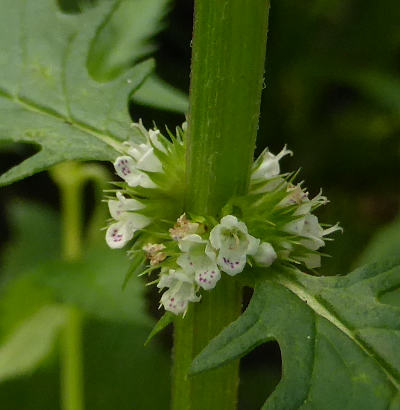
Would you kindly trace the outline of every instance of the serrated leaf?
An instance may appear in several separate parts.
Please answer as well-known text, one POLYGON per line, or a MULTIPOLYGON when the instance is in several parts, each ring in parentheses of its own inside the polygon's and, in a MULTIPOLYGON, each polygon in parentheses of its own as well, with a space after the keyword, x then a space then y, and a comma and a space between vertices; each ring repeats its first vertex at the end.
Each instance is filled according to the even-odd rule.
POLYGON ((107 82, 99 82, 90 77, 87 68, 87 60, 91 45, 95 40, 99 30, 118 6, 119 1, 99 1, 98 5, 80 14, 65 14, 59 9, 57 0, 26 1, 20 0, 0 0, 1 15, 0 22, 0 142, 25 142, 40 146, 40 151, 7 172, 0 177, 0 184, 5 185, 45 169, 63 160, 112 160, 117 154, 117 150, 123 140, 134 138, 128 108, 128 101, 132 92, 140 86, 153 67, 153 62, 149 60, 139 63, 114 80, 107 82))
POLYGON ((0 382, 12 377, 18 376, 33 370, 47 355, 53 347, 54 340, 65 321, 66 317, 67 309, 64 307, 56 305, 49 305, 42 308, 32 316, 26 319, 5 342, 0 348, 0 382))
POLYGON ((219 366, 245 354, 266 341, 276 340, 281 348, 283 364, 283 374, 281 382, 263 406, 263 410, 272 409, 276 410, 313 409, 323 410, 356 409, 398 409, 400 382, 400 308, 383 302, 383 295, 400 287, 400 261, 398 257, 395 261, 363 267, 344 277, 314 277, 295 271, 265 272, 270 277, 256 285, 252 301, 243 315, 214 339, 210 343, 193 362, 192 372, 196 373, 219 366))
MULTIPOLYGON (((168 7, 170 0, 122 0, 106 24, 102 27, 90 51, 88 63, 89 70, 93 77, 100 81, 110 81, 156 48, 152 38, 165 27, 163 19, 168 7)), ((186 94, 168 84, 153 73, 146 79, 142 85, 132 96, 133 102, 159 109, 182 113, 186 112, 188 108, 188 99, 186 94)))

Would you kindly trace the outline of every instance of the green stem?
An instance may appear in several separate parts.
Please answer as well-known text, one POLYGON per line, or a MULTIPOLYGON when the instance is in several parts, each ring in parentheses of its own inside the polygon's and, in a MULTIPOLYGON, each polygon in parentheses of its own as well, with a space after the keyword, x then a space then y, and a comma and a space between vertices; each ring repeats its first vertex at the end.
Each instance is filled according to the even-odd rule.
POLYGON ((68 312, 66 323, 62 336, 61 347, 61 395, 62 410, 84 410, 83 376, 82 337, 82 328, 83 322, 82 314, 78 309, 71 307, 68 312))
MULTIPOLYGON (((62 222, 63 230, 63 256, 65 260, 72 261, 77 260, 82 256, 82 191, 84 180, 80 163, 61 163, 54 167, 51 174, 60 189, 62 222)), ((63 331, 61 343, 61 404, 63 410, 84 410, 83 374, 82 347, 82 328, 83 320, 82 313, 74 307, 70 307, 68 311, 65 327, 63 331)))
MULTIPOLYGON (((247 191, 256 137, 263 80, 269 4, 266 0, 196 0, 195 5, 195 15, 187 156, 187 167, 186 210, 201 215, 216 215, 230 197, 247 191)), ((191 309, 186 317, 177 321, 175 328, 174 348, 173 401, 172 410, 202 410, 207 409, 230 410, 236 409, 239 362, 235 361, 219 369, 191 377, 187 375, 192 360, 207 344, 211 339, 240 314, 241 304, 241 290, 233 279, 224 277, 212 292, 204 292, 202 301, 191 309)))

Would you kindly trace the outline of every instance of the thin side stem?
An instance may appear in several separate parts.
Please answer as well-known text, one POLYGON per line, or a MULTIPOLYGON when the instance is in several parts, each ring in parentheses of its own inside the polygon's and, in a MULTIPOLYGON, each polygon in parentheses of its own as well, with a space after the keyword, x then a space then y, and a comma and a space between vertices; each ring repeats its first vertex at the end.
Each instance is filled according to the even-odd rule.
MULTIPOLYGON (((77 260, 81 257, 82 251, 82 191, 84 178, 81 172, 81 165, 72 162, 59 164, 52 169, 51 175, 59 187, 61 199, 61 209, 63 232, 63 258, 70 261, 77 260)), ((84 410, 84 394, 83 371, 82 342, 82 336, 83 320, 82 313, 74 307, 70 307, 61 339, 61 406, 63 410, 84 410)))
MULTIPOLYGON (((269 5, 267 0, 196 0, 195 5, 195 17, 191 77, 190 104, 188 127, 186 195, 186 211, 201 215, 217 216, 221 208, 230 197, 247 191, 256 137, 263 80, 269 5)), ((202 302, 193 305, 185 318, 178 320, 175 326, 174 345, 174 361, 172 395, 172 410, 203 410, 208 409, 231 410, 236 409, 239 361, 235 361, 219 369, 194 376, 187 376, 193 358, 208 344, 208 342, 241 313, 241 290, 235 280, 226 275, 211 292, 203 292, 202 302)))
POLYGON ((63 410, 84 410, 83 372, 82 341, 82 328, 83 322, 82 313, 78 310, 71 307, 68 312, 66 324, 62 334, 61 347, 61 401, 63 410))

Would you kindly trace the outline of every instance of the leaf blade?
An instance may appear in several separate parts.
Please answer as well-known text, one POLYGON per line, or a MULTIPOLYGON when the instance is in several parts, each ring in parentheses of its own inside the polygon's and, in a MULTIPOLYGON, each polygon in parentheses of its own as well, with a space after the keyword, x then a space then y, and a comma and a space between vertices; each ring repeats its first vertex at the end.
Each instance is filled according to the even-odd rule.
POLYGON ((256 285, 254 296, 246 312, 212 341, 194 361, 192 367, 194 373, 216 367, 245 354, 261 342, 274 339, 280 344, 283 360, 283 377, 276 390, 265 403, 263 409, 312 409, 327 410, 342 408, 351 410, 357 408, 380 409, 388 408, 396 399, 400 383, 400 308, 379 302, 380 292, 400 286, 400 262, 397 258, 389 262, 371 265, 359 269, 346 276, 318 278, 303 274, 285 271, 276 272, 267 279, 256 285), (247 331, 250 321, 258 324, 251 333, 247 331))
POLYGON ((0 69, 0 143, 11 142, 29 142, 41 147, 41 151, 0 176, 0 185, 6 185, 33 174, 65 160, 111 160, 116 157, 122 141, 129 139, 138 139, 131 127, 131 120, 128 110, 128 104, 131 94, 142 84, 154 67, 153 60, 147 60, 135 65, 110 82, 98 82, 90 77, 86 64, 91 45, 98 34, 98 29, 108 18, 119 2, 100 1, 98 5, 81 14, 67 15, 60 11, 55 0, 32 2, 0 0, 2 12, 0 19, 2 30, 0 69))

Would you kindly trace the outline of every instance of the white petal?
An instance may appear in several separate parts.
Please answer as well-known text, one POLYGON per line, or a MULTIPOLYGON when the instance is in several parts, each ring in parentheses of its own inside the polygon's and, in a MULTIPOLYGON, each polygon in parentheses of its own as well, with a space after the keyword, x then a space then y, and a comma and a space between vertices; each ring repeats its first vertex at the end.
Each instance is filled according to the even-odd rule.
POLYGON ((144 208, 144 205, 140 202, 134 199, 128 199, 124 198, 120 192, 117 192, 117 196, 118 200, 109 200, 108 205, 111 216, 116 220, 120 220, 127 211, 132 211, 142 209, 144 208))
POLYGON ((158 283, 157 286, 160 289, 162 289, 166 287, 170 288, 171 287, 176 283, 176 280, 172 275, 168 274, 162 274, 158 283))
POLYGON ((263 154, 263 159, 260 165, 253 171, 252 176, 253 179, 267 179, 272 178, 280 174, 280 167, 279 160, 283 158, 284 156, 289 155, 293 155, 293 151, 287 150, 286 144, 279 154, 275 155, 268 151, 263 154))
POLYGON ((247 234, 248 232, 246 224, 243 222, 238 220, 235 216, 231 215, 227 215, 221 219, 220 224, 224 227, 228 229, 235 229, 247 234))
POLYGON ((141 144, 132 144, 131 148, 128 151, 129 154, 137 161, 139 161, 151 147, 148 145, 143 143, 141 144))
POLYGON ((181 251, 184 252, 189 252, 194 246, 198 246, 198 244, 204 244, 207 242, 198 235, 196 234, 191 234, 184 237, 184 238, 180 240, 178 245, 181 251))
POLYGON ((323 236, 329 235, 334 232, 336 231, 340 231, 343 232, 343 228, 339 226, 339 223, 336 223, 335 225, 323 230, 323 236))
POLYGON ((211 230, 209 238, 211 245, 216 249, 220 249, 221 245, 221 230, 222 226, 219 224, 218 224, 211 230))
POLYGON ((123 222, 130 226, 133 231, 140 229, 142 229, 149 225, 151 221, 151 219, 143 215, 137 213, 131 212, 126 212, 121 219, 123 222))
POLYGON ((171 289, 163 293, 161 300, 161 304, 164 306, 165 310, 169 311, 177 315, 181 313, 184 313, 187 308, 188 304, 188 300, 183 299, 178 296, 174 293, 172 289, 171 289))
POLYGON ((220 224, 229 229, 230 229, 237 226, 238 222, 238 220, 235 216, 231 215, 227 215, 221 219, 220 224))
POLYGON ((165 153, 167 152, 165 148, 161 142, 160 141, 160 131, 158 130, 151 130, 150 128, 149 133, 149 138, 152 144, 159 150, 165 153))
POLYGON ((141 170, 145 171, 154 172, 161 172, 162 170, 162 165, 160 161, 154 153, 154 152, 153 148, 149 148, 145 154, 137 161, 136 167, 141 170))
POLYGON ((302 230, 301 235, 306 237, 310 239, 305 239, 301 241, 304 246, 311 250, 316 250, 325 245, 325 243, 322 238, 324 233, 322 228, 319 224, 318 219, 315 215, 309 214, 305 216, 304 226, 302 230))
POLYGON ((174 286, 164 293, 161 298, 161 302, 166 310, 170 311, 176 314, 183 313, 187 308, 189 302, 198 302, 201 298, 195 294, 193 283, 183 282, 177 282, 174 286))
POLYGON ((305 218, 304 227, 302 233, 305 236, 313 236, 322 237, 323 235, 323 230, 319 223, 318 219, 315 215, 309 214, 305 216, 305 218))
POLYGON ((192 275, 180 269, 176 270, 170 269, 169 271, 171 276, 175 278, 178 282, 182 282, 190 284, 193 284, 194 279, 192 275))
POLYGON ((257 169, 256 168, 252 175, 252 178, 257 179, 268 179, 278 175, 280 172, 279 158, 278 160, 271 152, 266 152, 262 162, 257 169))
POLYGON ((325 242, 320 238, 316 237, 308 237, 310 238, 301 240, 301 244, 310 250, 311 250, 315 251, 324 246, 325 246, 325 242))
POLYGON ((248 239, 249 243, 246 254, 247 253, 249 255, 255 255, 259 248, 260 243, 260 239, 254 237, 250 235, 248 235, 248 239))
POLYGON ((274 249, 270 243, 264 242, 259 246, 259 247, 256 254, 254 255, 254 259, 257 264, 264 267, 268 267, 272 265, 272 263, 276 260, 277 256, 277 255, 274 249))
POLYGON ((154 183, 148 175, 141 172, 138 172, 138 178, 134 181, 135 185, 129 185, 132 186, 141 186, 144 188, 156 188, 157 186, 158 185, 154 183))
POLYGON ((233 276, 243 271, 244 267, 246 263, 246 254, 240 254, 238 255, 233 253, 225 252, 227 253, 220 252, 217 259, 217 264, 220 266, 221 270, 230 275, 233 276))
POLYGON ((297 235, 303 235, 303 227, 304 229, 305 218, 299 218, 283 226, 283 231, 297 235))
POLYGON ((144 173, 140 171, 136 171, 136 173, 135 174, 130 176, 126 181, 127 182, 129 186, 134 187, 140 186, 144 188, 156 188, 157 186, 150 178, 149 176, 144 173))
POLYGON ((187 273, 194 273, 195 271, 195 269, 193 261, 189 253, 183 253, 185 254, 181 254, 177 259, 177 264, 187 273))
POLYGON ((205 290, 209 290, 215 287, 216 283, 218 282, 221 277, 220 272, 216 264, 212 263, 207 265, 203 268, 196 271, 195 278, 197 284, 205 290))
POLYGON ((106 241, 109 247, 114 249, 117 248, 121 248, 126 245, 127 242, 132 239, 135 230, 128 224, 124 221, 120 221, 113 224, 107 229, 106 236, 106 241))
POLYGON ((301 204, 295 212, 294 215, 304 215, 308 214, 311 210, 312 206, 312 202, 308 200, 305 201, 305 202, 301 204))
POLYGON ((117 174, 119 176, 127 182, 129 183, 130 180, 137 175, 137 171, 135 161, 129 156, 119 156, 114 163, 114 167, 117 174))
POLYGON ((208 242, 207 242, 205 250, 205 254, 206 254, 208 258, 214 262, 216 261, 216 252, 208 242))

